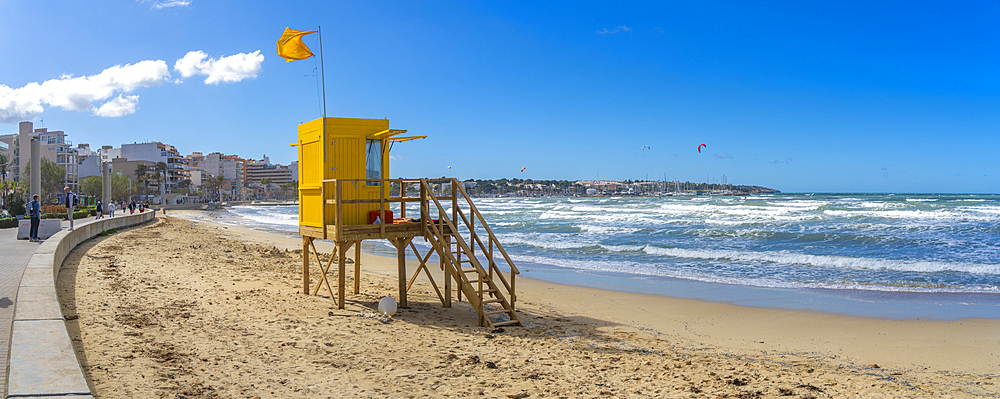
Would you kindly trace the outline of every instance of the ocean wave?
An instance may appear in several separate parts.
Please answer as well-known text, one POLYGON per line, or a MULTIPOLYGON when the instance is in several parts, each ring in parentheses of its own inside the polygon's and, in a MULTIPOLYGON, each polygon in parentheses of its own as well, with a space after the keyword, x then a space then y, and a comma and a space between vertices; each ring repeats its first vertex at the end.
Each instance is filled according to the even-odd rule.
POLYGON ((638 228, 615 226, 580 225, 574 226, 578 228, 583 232, 595 234, 632 234, 645 230, 641 228, 638 228))
POLYGON ((883 218, 905 220, 924 220, 947 221, 986 221, 995 222, 1000 221, 1000 213, 995 214, 987 211, 985 215, 962 211, 936 210, 932 211, 918 210, 889 210, 867 211, 841 210, 824 210, 824 214, 830 216, 846 218, 883 218))
POLYGON ((763 252, 732 250, 710 250, 675 248, 667 248, 648 245, 643 250, 651 255, 719 261, 763 262, 787 265, 799 265, 837 269, 872 270, 887 270, 924 273, 953 272, 984 274, 1000 274, 1000 265, 994 264, 986 264, 922 261, 893 260, 830 255, 812 255, 785 251, 773 252, 763 252))
POLYGON ((228 209, 229 213, 233 216, 245 219, 248 223, 238 223, 245 224, 260 223, 279 226, 290 227, 297 227, 299 222, 298 217, 298 208, 294 206, 237 206, 228 209))
POLYGON ((696 269, 680 269, 642 262, 634 262, 626 261, 616 262, 577 260, 540 256, 512 255, 515 262, 528 262, 584 271, 618 273, 624 275, 676 278, 701 282, 770 288, 854 290, 889 292, 942 293, 984 293, 993 294, 1000 293, 1000 286, 981 284, 958 286, 937 283, 895 282, 876 283, 850 280, 826 281, 791 280, 778 277, 744 276, 722 275, 696 269))
POLYGON ((498 234, 497 237, 505 247, 519 245, 527 246, 546 249, 557 249, 561 250, 570 249, 578 249, 592 247, 597 247, 598 243, 590 241, 579 241, 579 235, 574 235, 551 233, 541 234, 510 233, 512 234, 498 234))
MULTIPOLYGON (((548 258, 544 263, 573 265, 586 264, 588 269, 644 275, 660 275, 705 281, 765 286, 812 287, 849 289, 982 291, 1000 276, 1000 196, 839 195, 827 194, 812 196, 785 194, 772 196, 755 196, 744 199, 729 197, 598 198, 476 199, 476 205, 511 256, 548 258)), ((297 231, 297 207, 237 206, 222 212, 219 220, 226 224, 297 231)), ((477 221, 477 231, 486 234, 477 221)))

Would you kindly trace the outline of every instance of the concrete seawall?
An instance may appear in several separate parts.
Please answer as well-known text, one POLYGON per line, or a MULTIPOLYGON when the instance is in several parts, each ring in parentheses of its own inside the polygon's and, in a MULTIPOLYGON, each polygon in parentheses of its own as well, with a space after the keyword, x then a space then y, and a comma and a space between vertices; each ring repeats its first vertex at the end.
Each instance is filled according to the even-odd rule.
POLYGON ((78 224, 74 231, 63 230, 57 233, 40 245, 29 261, 20 282, 15 308, 8 369, 8 398, 33 397, 87 398, 92 396, 70 340, 57 296, 55 285, 63 260, 77 245, 108 230, 138 225, 155 219, 155 212, 144 213, 97 220, 84 224, 78 224))

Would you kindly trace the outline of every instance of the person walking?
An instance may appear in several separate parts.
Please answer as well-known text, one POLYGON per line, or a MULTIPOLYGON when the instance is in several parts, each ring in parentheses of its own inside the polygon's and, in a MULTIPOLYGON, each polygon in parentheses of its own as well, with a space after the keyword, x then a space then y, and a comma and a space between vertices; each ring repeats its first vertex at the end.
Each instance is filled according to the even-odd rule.
POLYGON ((103 217, 103 213, 102 202, 101 200, 97 200, 96 205, 96 211, 97 215, 95 220, 104 218, 103 217))
POLYGON ((113 201, 111 201, 108 206, 109 216, 110 217, 114 217, 114 213, 116 208, 115 202, 113 201))
POLYGON ((37 194, 33 196, 33 200, 29 204, 30 227, 29 234, 29 241, 34 242, 38 242, 42 241, 38 237, 38 231, 40 223, 40 204, 38 200, 39 196, 37 194))
POLYGON ((73 193, 68 186, 64 187, 65 197, 65 205, 67 209, 67 216, 70 224, 69 231, 74 231, 74 222, 73 215, 77 199, 77 195, 73 193))

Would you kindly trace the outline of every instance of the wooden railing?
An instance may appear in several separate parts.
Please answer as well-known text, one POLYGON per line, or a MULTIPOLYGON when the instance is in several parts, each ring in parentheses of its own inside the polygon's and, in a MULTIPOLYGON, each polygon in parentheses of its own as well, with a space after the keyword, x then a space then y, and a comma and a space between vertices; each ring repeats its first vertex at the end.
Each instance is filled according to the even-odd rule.
POLYGON ((453 256, 450 247, 441 252, 443 256, 442 262, 453 264, 456 270, 450 271, 458 281, 476 294, 474 305, 482 323, 485 319, 484 304, 484 293, 494 291, 494 297, 498 299, 505 310, 510 311, 511 319, 520 323, 513 311, 516 299, 515 280, 518 270, 466 192, 457 179, 446 179, 451 182, 452 196, 440 198, 432 194, 430 182, 443 181, 422 179, 421 184, 421 198, 428 199, 421 202, 422 206, 421 213, 423 221, 431 218, 430 206, 432 202, 438 211, 437 222, 424 224, 440 248, 442 243, 449 245, 444 233, 446 227, 452 231, 451 237, 455 237, 457 247, 453 256), (467 261, 475 268, 478 276, 479 289, 473 289, 471 282, 461 269, 463 252, 469 257, 467 261), (494 248, 503 256, 509 267, 510 282, 505 278, 494 257, 494 248), (459 194, 469 207, 472 218, 467 217, 458 204, 459 194), (485 268, 474 253, 477 245, 488 260, 485 268), (486 244, 482 241, 475 225, 477 219, 486 232, 486 244), (465 240, 456 221, 461 219, 466 230, 470 237, 469 242, 465 240), (448 217, 448 212, 441 203, 440 199, 450 199, 452 216, 448 217), (501 293, 494 281, 500 281, 505 289, 501 293), (483 286, 484 280, 490 287, 484 291, 483 286))
MULTIPOLYGON (((335 205, 334 226, 338 235, 342 233, 345 224, 343 223, 344 205, 353 204, 379 204, 380 220, 385 221, 387 206, 397 202, 400 206, 400 213, 399 218, 406 218, 406 204, 412 202, 421 202, 421 197, 405 197, 405 188, 407 184, 420 184, 420 180, 414 179, 328 179, 321 182, 321 197, 325 199, 325 204, 335 205), (379 199, 343 199, 344 184, 354 183, 355 189, 359 183, 367 186, 368 182, 379 182, 379 199), (387 196, 384 184, 392 185, 394 183, 398 184, 401 188, 401 196, 387 196), (327 187, 332 184, 332 189, 327 187), (333 194, 329 195, 331 190, 333 194)), ((323 229, 323 239, 332 238, 340 242, 340 237, 328 237, 329 218, 325 205, 322 209, 323 229)), ((380 229, 383 237, 385 236, 385 223, 381 223, 380 229)))
MULTIPOLYGON (((519 271, 458 179, 330 179, 322 181, 320 188, 324 203, 334 205, 331 225, 326 205, 322 207, 322 238, 343 241, 344 229, 352 227, 344 223, 344 208, 356 204, 378 204, 380 220, 385 221, 387 213, 393 205, 398 205, 399 213, 398 218, 407 219, 407 204, 419 203, 420 235, 435 238, 441 243, 445 236, 454 236, 460 251, 455 251, 458 258, 454 259, 455 265, 461 265, 463 253, 469 258, 465 262, 473 264, 481 274, 480 283, 485 279, 499 281, 508 295, 511 311, 516 301, 515 280, 519 271), (371 182, 379 184, 379 198, 359 199, 345 199, 345 185, 367 185, 371 182), (432 186, 439 183, 450 183, 451 193, 436 195, 432 186), (510 269, 502 270, 497 258, 502 258, 510 269), (476 256, 477 251, 487 259, 481 263, 476 256), (414 189, 411 196, 407 194, 414 185, 419 187, 419 194, 414 189), (450 212, 441 202, 450 202, 450 212), (462 237, 462 233, 469 233, 468 240, 462 237), (333 226, 333 235, 328 231, 333 226), (399 189, 393 196, 394 189, 399 189), (468 213, 461 208, 468 208, 468 213)), ((380 238, 386 238, 386 229, 393 227, 383 221, 378 226, 380 238)), ((374 225, 365 224, 365 228, 374 229, 374 225)), ((481 308, 482 298, 478 298, 479 306, 481 308)), ((483 289, 478 290, 481 297, 483 289)))

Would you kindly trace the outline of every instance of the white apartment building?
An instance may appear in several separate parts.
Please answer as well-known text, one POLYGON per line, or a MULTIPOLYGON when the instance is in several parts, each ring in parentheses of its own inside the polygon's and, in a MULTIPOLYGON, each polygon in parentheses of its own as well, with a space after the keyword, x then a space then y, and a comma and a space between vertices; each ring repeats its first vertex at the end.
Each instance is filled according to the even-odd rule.
MULTIPOLYGON (((167 171, 167 176, 165 184, 167 190, 174 188, 180 182, 185 179, 187 174, 184 165, 184 159, 174 146, 158 142, 148 142, 144 143, 122 144, 119 157, 124 158, 130 161, 145 161, 152 162, 154 165, 160 162, 166 163, 167 171)), ((114 151, 109 151, 110 155, 114 151)))
POLYGON ((293 170, 286 166, 274 164, 270 164, 269 158, 265 155, 262 160, 247 160, 247 174, 246 179, 248 183, 252 184, 261 183, 263 179, 267 178, 271 179, 271 184, 278 186, 293 182, 293 170))
POLYGON ((96 176, 101 176, 101 159, 98 153, 90 149, 89 144, 78 144, 76 150, 77 154, 78 172, 78 177, 81 182, 87 177, 96 176))
POLYGON ((121 158, 121 148, 114 148, 108 144, 104 146, 98 150, 102 163, 107 162, 109 163, 113 161, 114 158, 121 158))
POLYGON ((226 187, 223 191, 234 199, 243 199, 246 193, 245 180, 245 166, 246 161, 234 155, 226 155, 216 152, 205 155, 200 167, 207 175, 202 178, 208 177, 221 176, 227 181, 226 187))
POLYGON ((8 179, 17 182, 21 182, 31 157, 30 148, 30 142, 32 138, 38 138, 40 142, 40 156, 54 162, 66 172, 64 183, 75 192, 79 189, 78 168, 76 149, 72 148, 72 143, 66 139, 66 134, 62 131, 50 131, 46 128, 34 129, 32 121, 19 122, 19 132, 0 136, 0 141, 7 145, 11 162, 8 179))

